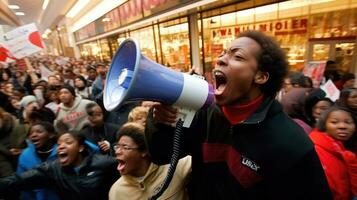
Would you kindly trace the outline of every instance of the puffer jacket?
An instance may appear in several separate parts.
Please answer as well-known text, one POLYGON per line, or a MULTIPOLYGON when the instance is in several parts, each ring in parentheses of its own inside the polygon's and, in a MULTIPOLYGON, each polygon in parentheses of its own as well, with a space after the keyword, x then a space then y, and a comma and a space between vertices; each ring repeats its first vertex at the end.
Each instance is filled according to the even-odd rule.
POLYGON ((104 200, 108 199, 109 190, 112 184, 119 178, 119 174, 117 170, 117 162, 115 158, 108 156, 97 154, 89 154, 78 169, 62 167, 61 166, 58 160, 50 162, 46 162, 35 168, 21 174, 17 174, 4 178, 0 179, 0 197, 8 191, 27 189, 35 189, 39 187, 50 187, 57 191, 61 199, 70 200, 104 200))

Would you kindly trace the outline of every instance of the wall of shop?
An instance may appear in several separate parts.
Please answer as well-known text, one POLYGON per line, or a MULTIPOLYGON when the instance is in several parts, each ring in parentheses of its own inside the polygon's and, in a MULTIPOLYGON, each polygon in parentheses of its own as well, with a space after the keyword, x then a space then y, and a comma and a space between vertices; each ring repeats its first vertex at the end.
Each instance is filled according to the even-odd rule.
MULTIPOLYGON (((338 64, 340 70, 356 72, 357 4, 357 0, 313 0, 309 1, 301 0, 294 0, 271 4, 272 1, 262 1, 263 6, 256 6, 255 1, 247 1, 197 12, 184 13, 166 21, 156 21, 148 25, 128 30, 78 45, 82 56, 94 56, 99 59, 110 60, 113 56, 120 42, 128 37, 136 38, 141 46, 142 53, 149 58, 159 63, 180 71, 187 71, 195 62, 206 73, 208 78, 215 63, 216 58, 239 33, 246 30, 260 30, 275 38, 286 52, 291 71, 301 71, 309 61, 318 61, 335 60, 338 64), (192 57, 200 59, 200 63, 192 57)), ((145 18, 145 10, 139 14, 133 14, 125 19, 121 13, 130 8, 133 3, 129 2, 127 7, 117 8, 101 18, 76 32, 76 41, 82 41, 109 30, 114 30, 118 27, 124 26, 138 20, 145 18), (110 23, 106 25, 107 18, 118 23, 110 23), (101 29, 98 24, 104 24, 101 29)), ((163 11, 166 7, 162 4, 159 10, 163 11)))

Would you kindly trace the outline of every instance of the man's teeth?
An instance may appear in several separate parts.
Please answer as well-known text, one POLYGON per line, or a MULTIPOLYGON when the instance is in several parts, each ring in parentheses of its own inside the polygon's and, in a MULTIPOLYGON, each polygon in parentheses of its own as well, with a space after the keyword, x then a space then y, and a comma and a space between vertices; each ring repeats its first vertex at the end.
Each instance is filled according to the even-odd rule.
POLYGON ((223 73, 219 71, 215 71, 214 74, 216 76, 224 76, 224 74, 223 73))

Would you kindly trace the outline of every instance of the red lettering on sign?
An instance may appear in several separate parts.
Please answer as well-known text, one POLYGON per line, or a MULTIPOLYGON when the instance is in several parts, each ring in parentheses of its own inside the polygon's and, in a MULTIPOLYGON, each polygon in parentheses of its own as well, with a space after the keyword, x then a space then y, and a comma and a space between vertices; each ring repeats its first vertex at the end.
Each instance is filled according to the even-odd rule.
POLYGON ((297 29, 299 24, 299 20, 294 19, 293 21, 292 19, 292 29, 297 29))
POLYGON ((236 36, 239 35, 240 31, 240 27, 235 27, 235 34, 236 36))
POLYGON ((267 24, 259 24, 259 30, 265 32, 263 31, 267 31, 267 24))
POLYGON ((224 29, 221 29, 220 32, 221 36, 225 36, 226 35, 226 31, 228 30, 224 29))
POLYGON ((159 0, 150 0, 150 2, 151 6, 155 6, 154 7, 158 5, 159 4, 159 0))
POLYGON ((307 19, 301 19, 300 22, 300 28, 305 28, 306 30, 307 26, 307 19))

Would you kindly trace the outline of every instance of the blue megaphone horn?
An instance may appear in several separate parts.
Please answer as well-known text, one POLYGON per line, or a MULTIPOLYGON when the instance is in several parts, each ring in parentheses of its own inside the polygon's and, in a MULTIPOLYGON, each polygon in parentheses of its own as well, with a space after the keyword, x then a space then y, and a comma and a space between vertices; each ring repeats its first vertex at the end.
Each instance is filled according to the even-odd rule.
POLYGON ((183 124, 184 127, 189 127, 196 111, 202 107, 208 106, 212 104, 214 99, 213 87, 204 80, 194 76, 172 70, 152 61, 141 54, 138 42, 132 38, 128 38, 121 43, 112 61, 106 80, 104 92, 104 107, 109 111, 116 110, 124 101, 132 101, 143 100, 156 101, 179 107, 179 112, 184 123, 183 124))

